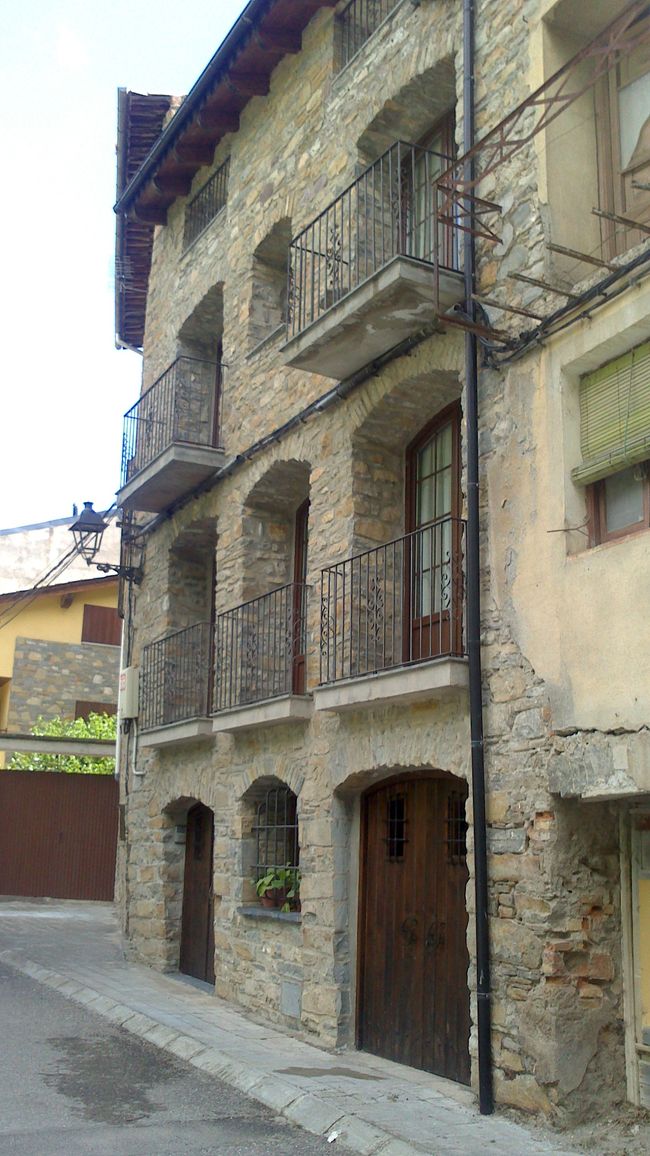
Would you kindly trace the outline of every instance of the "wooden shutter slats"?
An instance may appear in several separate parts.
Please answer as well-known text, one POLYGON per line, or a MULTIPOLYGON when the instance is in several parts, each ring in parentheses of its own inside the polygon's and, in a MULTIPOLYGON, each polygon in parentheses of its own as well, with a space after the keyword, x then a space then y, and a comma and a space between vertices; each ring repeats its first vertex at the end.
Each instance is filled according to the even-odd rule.
POLYGON ((594 372, 584 376, 580 383, 580 431, 582 463, 571 472, 574 481, 584 484, 592 483, 650 456, 650 342, 646 342, 594 372))

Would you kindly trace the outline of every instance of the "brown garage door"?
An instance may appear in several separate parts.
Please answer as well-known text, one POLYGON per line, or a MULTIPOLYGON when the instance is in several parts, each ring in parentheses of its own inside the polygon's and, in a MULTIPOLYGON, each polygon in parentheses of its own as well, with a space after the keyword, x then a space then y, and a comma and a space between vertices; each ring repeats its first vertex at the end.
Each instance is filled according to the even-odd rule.
POLYGON ((118 818, 118 785, 112 776, 0 770, 0 894, 6 895, 111 901, 113 897, 118 818))

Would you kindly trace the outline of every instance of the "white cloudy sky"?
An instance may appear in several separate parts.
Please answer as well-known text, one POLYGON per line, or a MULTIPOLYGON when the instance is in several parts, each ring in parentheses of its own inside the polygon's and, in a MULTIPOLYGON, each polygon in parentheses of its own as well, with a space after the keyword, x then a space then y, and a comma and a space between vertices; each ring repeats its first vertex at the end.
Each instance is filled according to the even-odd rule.
POLYGON ((246 4, 241 0, 171 0, 31 0, 28 4, 10 0, 3 11, 0 70, 3 110, 0 215, 3 224, 1 317, 2 327, 0 426, 0 529, 67 516, 73 504, 92 499, 99 509, 110 505, 119 481, 122 415, 138 397, 141 363, 138 355, 114 349, 113 273, 116 111, 118 86, 142 92, 185 94, 246 4))

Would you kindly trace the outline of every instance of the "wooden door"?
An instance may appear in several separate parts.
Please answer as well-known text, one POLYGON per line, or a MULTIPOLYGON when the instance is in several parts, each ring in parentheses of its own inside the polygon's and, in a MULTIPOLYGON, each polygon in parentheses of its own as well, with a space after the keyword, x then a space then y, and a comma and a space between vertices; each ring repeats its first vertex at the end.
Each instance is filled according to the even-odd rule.
POLYGON ((213 873, 213 812, 201 804, 197 804, 188 811, 187 822, 180 958, 180 969, 183 973, 214 984, 214 938, 212 877, 213 873))
POLYGON ((467 983, 468 957, 467 944, 465 818, 466 783, 453 777, 411 777, 384 784, 368 793, 363 799, 358 1046, 382 1057, 469 1084, 469 993, 467 983))
POLYGON ((307 570, 309 498, 297 510, 295 519, 294 542, 294 556, 292 612, 292 630, 291 634, 293 651, 292 666, 292 694, 301 695, 305 693, 305 620, 306 608, 305 587, 307 570))
POLYGON ((404 552, 404 661, 413 661, 462 652, 462 601, 460 524, 458 518, 460 499, 459 479, 460 473, 459 408, 454 403, 427 426, 407 450, 406 475, 406 522, 408 534, 404 552))

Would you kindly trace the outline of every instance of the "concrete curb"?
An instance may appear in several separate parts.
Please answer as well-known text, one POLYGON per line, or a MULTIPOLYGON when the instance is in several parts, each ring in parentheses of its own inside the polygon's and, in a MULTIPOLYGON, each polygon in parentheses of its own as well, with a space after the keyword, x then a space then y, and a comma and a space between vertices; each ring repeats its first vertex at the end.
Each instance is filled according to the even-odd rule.
POLYGON ((433 1129, 431 1140, 405 1139, 380 1123, 370 1122, 360 1113, 350 1109, 349 1102, 337 1106, 335 1093, 320 1095, 297 1086, 277 1074, 255 1067, 255 1060, 240 1062, 231 1055, 90 987, 85 983, 38 964, 15 949, 0 951, 0 962, 82 1005, 146 1042, 187 1062, 207 1075, 213 1076, 254 1099, 313 1135, 338 1141, 361 1156, 482 1156, 486 1148, 512 1155, 524 1151, 531 1156, 579 1156, 576 1152, 535 1137, 507 1120, 495 1121, 496 1132, 478 1116, 455 1123, 449 1110, 444 1110, 433 1129))
POLYGON ((229 1056, 185 1034, 176 1032, 145 1015, 57 972, 43 967, 11 950, 0 951, 1 962, 93 1011, 156 1047, 172 1054, 256 1100, 310 1133, 326 1138, 336 1131, 336 1139, 362 1156, 434 1156, 430 1148, 404 1142, 393 1135, 357 1117, 338 1113, 324 1097, 305 1093, 277 1077, 271 1079, 267 1073, 236 1062, 229 1056))

